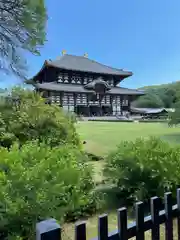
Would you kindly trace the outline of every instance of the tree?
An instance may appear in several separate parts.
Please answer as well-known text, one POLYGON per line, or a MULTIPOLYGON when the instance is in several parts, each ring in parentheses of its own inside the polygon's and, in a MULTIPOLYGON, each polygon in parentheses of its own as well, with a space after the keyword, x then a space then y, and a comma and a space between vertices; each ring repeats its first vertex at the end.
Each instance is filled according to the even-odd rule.
POLYGON ((45 39, 45 26, 47 17, 45 5, 43 0, 0 0, 0 66, 1 70, 5 70, 7 73, 12 72, 21 77, 25 77, 26 63, 22 56, 22 52, 26 50, 34 54, 39 54, 38 48, 44 43, 45 39))
POLYGON ((159 108, 164 106, 162 105, 164 105, 162 100, 161 99, 157 94, 153 93, 148 93, 147 95, 143 96, 142 96, 137 100, 135 101, 133 105, 136 107, 145 108, 159 108))
POLYGON ((170 114, 170 119, 169 124, 170 126, 177 125, 180 123, 180 102, 177 102, 175 105, 175 111, 171 113, 170 114))
POLYGON ((179 81, 171 83, 153 86, 147 86, 141 89, 145 91, 146 95, 141 97, 132 104, 137 107, 159 107, 170 108, 174 108, 174 105, 178 102, 180 102, 180 81, 179 81))

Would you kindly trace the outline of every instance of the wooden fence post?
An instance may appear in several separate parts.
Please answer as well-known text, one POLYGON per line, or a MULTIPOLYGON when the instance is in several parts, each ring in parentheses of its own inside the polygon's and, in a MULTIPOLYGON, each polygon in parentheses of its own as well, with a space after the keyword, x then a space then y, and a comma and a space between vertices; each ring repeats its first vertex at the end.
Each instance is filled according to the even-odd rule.
POLYGON ((61 240, 61 230, 60 226, 56 221, 55 219, 47 219, 49 220, 42 221, 36 224, 36 240, 50 240, 48 239, 55 240, 61 240))
POLYGON ((177 218, 178 232, 178 239, 180 239, 180 188, 178 188, 177 191, 177 213, 178 211, 177 218))
POLYGON ((144 232, 144 206, 143 202, 137 202, 135 206, 136 208, 136 240, 143 240, 145 239, 144 232))
POLYGON ((86 222, 79 222, 81 223, 76 223, 75 228, 75 240, 86 240, 86 222))
POLYGON ((98 240, 108 240, 108 215, 104 214, 105 215, 100 216, 98 220, 98 240))
POLYGON ((128 239, 127 224, 127 209, 123 207, 124 208, 119 209, 118 212, 118 224, 119 238, 122 240, 126 240, 128 239))
POLYGON ((173 226, 172 211, 172 194, 170 191, 169 193, 165 193, 164 195, 165 205, 165 215, 166 217, 165 226, 166 240, 173 240, 173 226))
POLYGON ((160 238, 160 234, 159 219, 160 203, 160 198, 156 197, 152 197, 151 200, 150 204, 151 208, 151 212, 152 224, 152 233, 151 231, 152 236, 152 240, 159 240, 160 238))

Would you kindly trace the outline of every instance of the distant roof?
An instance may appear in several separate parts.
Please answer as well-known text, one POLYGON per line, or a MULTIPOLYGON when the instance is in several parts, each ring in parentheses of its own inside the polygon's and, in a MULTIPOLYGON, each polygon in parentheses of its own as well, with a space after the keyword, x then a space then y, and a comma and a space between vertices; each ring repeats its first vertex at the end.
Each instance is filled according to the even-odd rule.
POLYGON ((132 75, 132 72, 126 71, 108 66, 105 65, 97 62, 86 57, 82 56, 78 56, 66 54, 63 55, 55 60, 52 60, 46 61, 47 64, 55 67, 68 70, 79 71, 95 73, 104 74, 115 75, 119 76, 128 77, 132 75))
MULTIPOLYGON (((57 91, 74 92, 83 92, 81 93, 95 92, 90 90, 85 89, 83 85, 71 84, 65 84, 54 82, 50 82, 52 83, 45 83, 39 84, 41 83, 32 84, 37 88, 47 90, 57 91)), ((106 92, 108 93, 113 94, 132 95, 144 95, 144 93, 145 92, 134 89, 130 89, 118 87, 112 87, 110 91, 106 92)))
POLYGON ((140 113, 149 114, 153 113, 151 114, 155 113, 168 112, 173 112, 173 109, 163 108, 136 108, 132 107, 131 110, 133 112, 140 113))

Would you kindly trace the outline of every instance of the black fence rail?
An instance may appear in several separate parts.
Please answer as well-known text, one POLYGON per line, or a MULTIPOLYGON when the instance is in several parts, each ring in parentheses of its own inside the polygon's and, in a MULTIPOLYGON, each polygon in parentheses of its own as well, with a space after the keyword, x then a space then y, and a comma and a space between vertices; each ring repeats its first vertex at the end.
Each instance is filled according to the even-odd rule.
MULTIPOLYGON (((104 215, 100 216, 97 223, 98 231, 98 236, 94 240, 126 240, 131 238, 135 236, 137 240, 141 240, 145 239, 145 232, 151 229, 151 240, 160 240, 160 225, 164 223, 165 225, 165 240, 173 240, 173 219, 177 219, 177 235, 180 240, 180 187, 177 191, 177 204, 172 206, 172 193, 165 193, 164 198, 164 210, 160 210, 161 208, 161 199, 157 197, 152 197, 150 200, 150 207, 151 215, 144 217, 144 202, 137 202, 135 205, 135 215, 136 221, 129 225, 128 226, 127 219, 127 208, 120 208, 118 211, 118 229, 112 233, 108 233, 108 215, 104 215)), ((36 240, 61 240, 61 228, 59 224, 53 219, 43 221, 37 224, 36 229, 36 240)), ((86 222, 82 222, 75 225, 75 240, 86 240, 86 222)))

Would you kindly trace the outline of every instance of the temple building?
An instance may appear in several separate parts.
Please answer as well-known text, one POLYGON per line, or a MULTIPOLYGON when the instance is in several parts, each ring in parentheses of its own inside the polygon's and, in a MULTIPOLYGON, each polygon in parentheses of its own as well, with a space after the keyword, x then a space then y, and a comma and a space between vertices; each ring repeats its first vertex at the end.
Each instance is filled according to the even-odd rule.
POLYGON ((116 115, 122 115, 125 113, 130 111, 131 102, 144 93, 141 91, 119 87, 121 81, 128 77, 132 76, 132 72, 127 71, 104 65, 88 58, 87 53, 83 56, 76 56, 67 54, 64 50, 61 57, 54 60, 46 60, 41 69, 32 79, 27 81, 27 83, 32 84, 38 92, 42 93, 42 96, 46 98, 47 102, 56 104, 64 108, 65 110, 77 113, 78 115, 91 116, 116 115))

